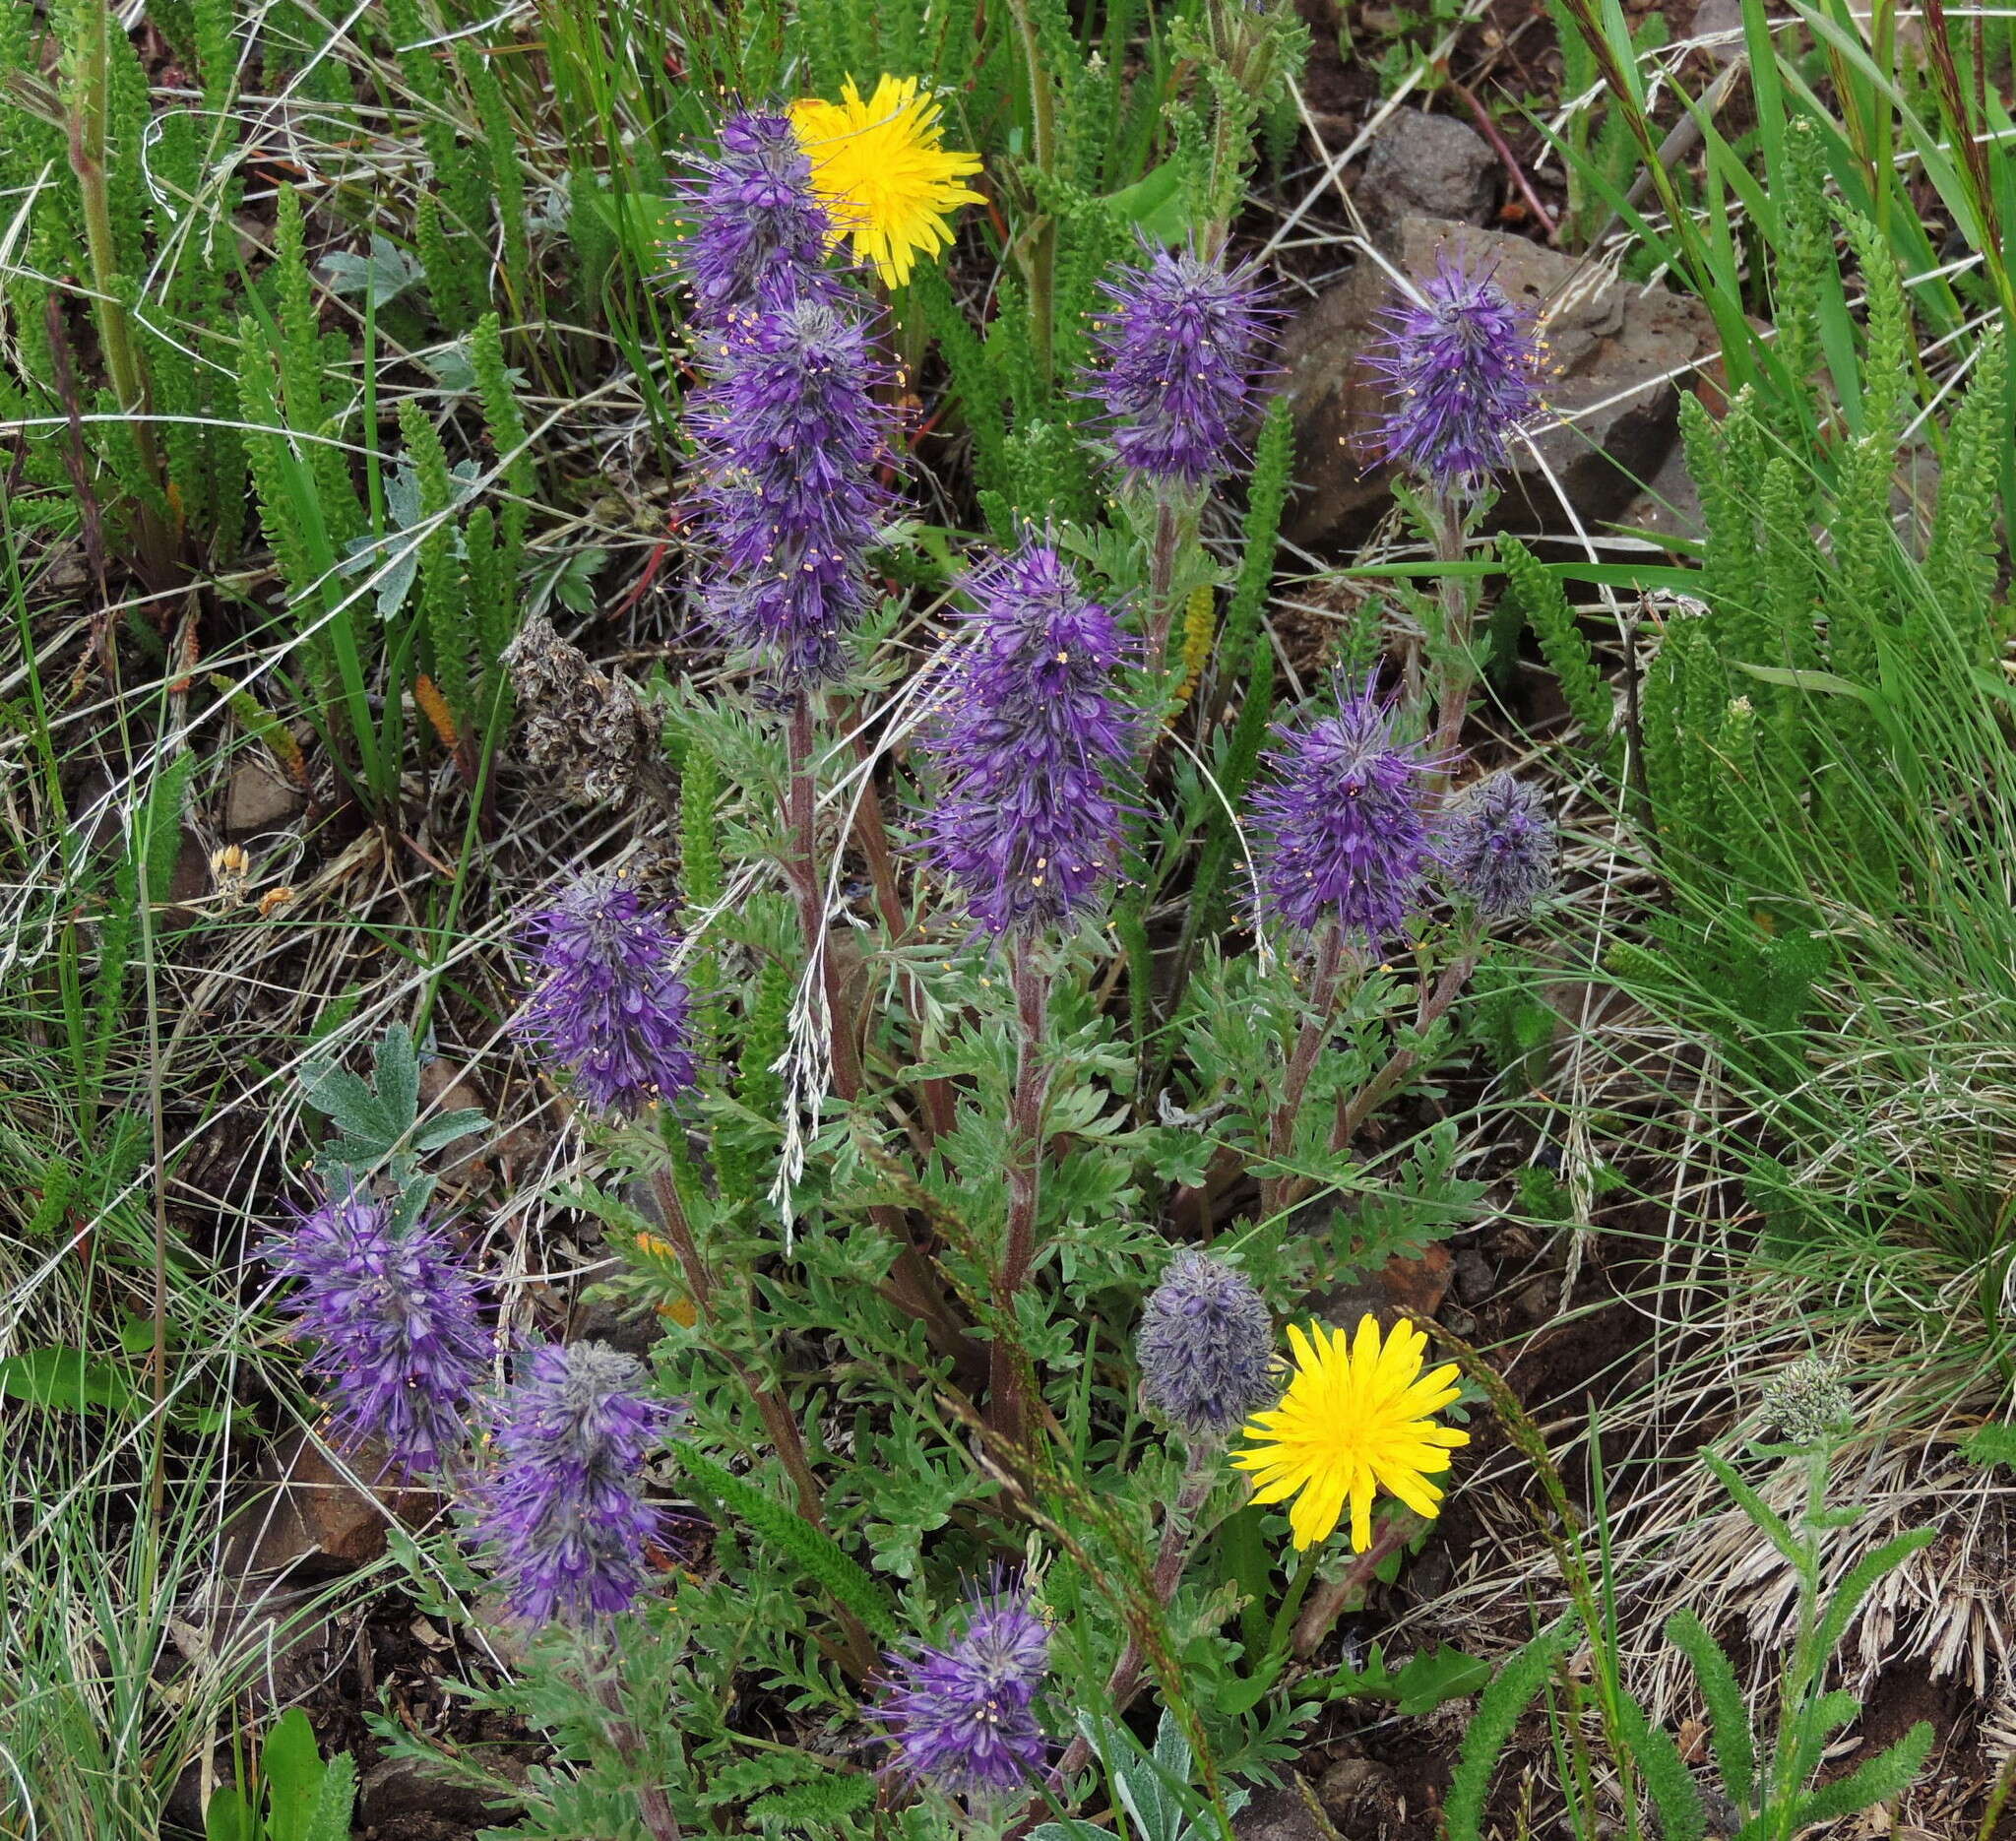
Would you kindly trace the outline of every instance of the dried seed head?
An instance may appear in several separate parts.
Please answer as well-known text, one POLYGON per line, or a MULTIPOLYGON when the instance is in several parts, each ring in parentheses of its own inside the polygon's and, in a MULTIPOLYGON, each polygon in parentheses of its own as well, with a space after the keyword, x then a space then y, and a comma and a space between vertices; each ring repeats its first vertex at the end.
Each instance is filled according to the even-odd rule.
POLYGON ((502 656, 518 704, 525 756, 536 766, 556 769, 586 799, 618 802, 633 790, 642 764, 656 761, 660 748, 639 693, 627 680, 599 671, 577 647, 563 641, 543 614, 529 616, 502 656))

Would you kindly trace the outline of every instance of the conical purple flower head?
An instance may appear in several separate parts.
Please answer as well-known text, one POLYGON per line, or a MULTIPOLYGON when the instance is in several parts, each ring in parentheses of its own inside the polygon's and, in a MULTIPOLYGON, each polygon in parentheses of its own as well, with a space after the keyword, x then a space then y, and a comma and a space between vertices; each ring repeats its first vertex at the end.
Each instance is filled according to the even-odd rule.
POLYGON ((762 309, 786 306, 804 294, 837 297, 840 284, 823 268, 831 238, 831 220, 813 192, 810 164, 786 115, 767 111, 740 111, 723 121, 719 159, 693 160, 694 176, 681 187, 694 222, 678 252, 678 264, 693 288, 700 322, 716 335, 727 336, 733 324, 762 309))
POLYGON ((694 1084, 697 1070, 689 1034, 690 990, 673 970, 679 940, 667 914, 647 904, 635 889, 610 876, 586 876, 527 924, 527 934, 544 976, 512 1021, 512 1031, 567 1068, 581 1097, 599 1111, 634 1114, 656 1099, 672 1097, 694 1084))
POLYGON ((1425 784, 1431 769, 1417 745, 1395 740, 1392 712, 1368 681, 1362 690, 1344 699, 1337 713, 1301 729, 1277 729, 1279 743, 1262 760, 1274 779, 1251 799, 1252 819, 1262 841, 1260 891, 1264 910, 1296 930, 1310 933, 1330 919, 1376 950, 1399 934, 1418 904, 1430 851, 1425 784))
POLYGON ((1117 672, 1139 648, 1107 607, 1087 601, 1056 548, 1033 544, 969 576, 966 586, 976 609, 967 616, 938 715, 922 743, 943 790, 921 821, 926 848, 935 866, 960 892, 976 924, 993 934, 1073 925, 1095 905, 1117 872, 1125 811, 1116 787, 1134 748, 1137 721, 1118 694, 1117 672))
POLYGON ((1476 493, 1508 463, 1510 438, 1539 407, 1543 352, 1530 316, 1517 309, 1489 274, 1470 272, 1443 253, 1435 275, 1421 285, 1419 299, 1403 298, 1387 314, 1388 337, 1383 349, 1365 360, 1389 380, 1394 404, 1379 429, 1386 455, 1434 485, 1453 492, 1476 493))
POLYGON ((1176 1255, 1145 1305, 1135 1339, 1143 1404, 1195 1443, 1228 1438, 1256 1409, 1274 1396, 1274 1325, 1266 1304, 1251 1283, 1233 1268, 1194 1250, 1176 1255))
POLYGON ((877 472, 892 454, 890 412, 874 395, 886 374, 858 321, 830 303, 807 298, 753 318, 730 345, 722 377, 696 401, 694 416, 702 535, 710 568, 700 596, 703 612, 724 641, 757 655, 790 689, 832 679, 843 668, 842 641, 872 603, 864 563, 892 500, 877 472))
POLYGON ((1131 474, 1193 487, 1226 472, 1237 429, 1250 409, 1255 361, 1272 317, 1262 304, 1264 292, 1250 264, 1231 270, 1194 254, 1145 246, 1142 260, 1102 286, 1110 303, 1097 334, 1102 359, 1090 387, 1106 412, 1115 457, 1131 474))
POLYGON ((320 1382, 339 1436, 349 1446, 375 1435, 384 1441, 394 1465, 412 1475, 433 1471, 466 1434, 465 1410, 482 1376, 492 1346, 479 1318, 478 1281, 443 1230, 424 1219, 395 1235, 393 1205, 353 1190, 299 1213, 291 1229, 275 1237, 262 1250, 281 1275, 301 1288, 278 1306, 294 1319, 293 1336, 316 1345, 305 1365, 320 1382))
POLYGON ((644 1548, 658 1535, 662 1513, 642 1498, 639 1474, 645 1457, 679 1419, 679 1407, 644 1393, 646 1374, 640 1363, 600 1342, 539 1348, 521 1364, 522 1374, 499 1404, 494 1433, 494 1467, 478 1486, 470 1539, 489 1549, 513 1615, 535 1624, 559 1617, 574 1621, 625 1611, 645 1584, 644 1548))
POLYGON ((1539 792, 1501 769, 1474 785, 1457 800, 1448 818, 1439 856, 1453 890, 1473 901, 1480 918, 1491 921, 1524 916, 1555 884, 1557 845, 1555 827, 1539 792))
POLYGON ((1047 1633, 1023 1590, 998 1589, 991 1596, 975 1598, 964 1633, 943 1649, 926 1646, 888 1657, 892 1684, 878 1711, 896 1747, 891 1767, 948 1794, 972 1796, 1012 1792, 1029 1783, 1045 1761, 1045 1740, 1033 1707, 1048 1665, 1047 1633))

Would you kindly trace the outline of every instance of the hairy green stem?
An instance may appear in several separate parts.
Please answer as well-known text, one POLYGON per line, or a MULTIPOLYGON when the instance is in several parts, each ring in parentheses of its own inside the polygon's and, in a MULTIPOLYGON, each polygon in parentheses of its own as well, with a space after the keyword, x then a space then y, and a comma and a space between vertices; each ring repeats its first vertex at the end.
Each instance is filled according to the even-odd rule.
MULTIPOLYGON (((1329 1036, 1339 996, 1344 950, 1340 925, 1333 920, 1324 932, 1311 982, 1309 1007, 1290 1056, 1285 1076, 1283 1100, 1270 1124, 1269 1156, 1279 1164, 1292 1152, 1296 1127, 1306 1090, 1322 1048, 1329 1036)), ((1272 1215, 1285 1205, 1297 1180, 1286 1174, 1267 1178, 1262 1183, 1262 1215, 1272 1215)))
MULTIPOLYGON (((1053 332, 1056 236, 1054 220, 1045 211, 1037 220, 1024 268, 1028 286, 1033 350, 1040 378, 1047 385, 1053 373, 1053 332)), ((1036 169, 1047 179, 1056 173, 1055 98, 1042 60, 1040 39, 1028 0, 1008 0, 1021 42, 1030 86, 1032 120, 1032 151, 1036 169)))

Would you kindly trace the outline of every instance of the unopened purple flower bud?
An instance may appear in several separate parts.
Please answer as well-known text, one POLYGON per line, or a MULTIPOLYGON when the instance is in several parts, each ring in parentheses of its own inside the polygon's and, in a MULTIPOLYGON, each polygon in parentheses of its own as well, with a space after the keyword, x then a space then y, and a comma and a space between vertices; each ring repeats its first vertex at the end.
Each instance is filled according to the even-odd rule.
POLYGON ((611 876, 584 877, 527 924, 527 933, 544 975, 512 1021, 512 1030, 570 1070, 578 1093, 597 1110, 634 1114, 656 1099, 672 1097, 693 1085, 698 1067, 690 1044, 690 990, 673 969, 679 942, 668 914, 648 905, 636 890, 611 876))
POLYGON ((1053 546, 1034 543, 972 574, 965 585, 974 603, 923 745, 938 787, 921 824, 934 866, 955 885, 976 924, 994 935, 1072 924, 1089 912, 1117 873, 1125 813, 1117 784, 1136 744, 1137 719, 1119 696, 1118 672, 1139 649, 1108 608, 1085 600, 1067 563, 1053 546))
POLYGON ((1183 1251, 1172 1260, 1144 1306, 1136 1337, 1142 1403, 1196 1444, 1228 1439, 1254 1411, 1275 1395, 1274 1325, 1266 1304, 1251 1283, 1235 1269, 1197 1251, 1183 1251))
POLYGON ((709 623, 730 644, 752 653, 792 690, 840 675, 843 642, 872 603, 865 561, 893 498, 878 474, 893 452, 891 412, 875 395, 887 372, 854 315, 824 300, 805 298, 779 310, 761 312, 737 333, 727 350, 722 375, 693 406, 700 534, 708 570, 699 601, 709 623))
POLYGON ((1155 246, 1103 286, 1109 304, 1097 333, 1101 357, 1090 391, 1103 406, 1116 458, 1131 474, 1194 487, 1226 472, 1237 430, 1250 407, 1255 363, 1272 316, 1263 305, 1264 291, 1251 265, 1228 270, 1190 251, 1175 253, 1155 246))
POLYGON ((891 1727, 892 1768, 948 1794, 974 1796, 1017 1791, 1041 1770, 1046 1743, 1033 1706, 1048 1666, 1048 1635, 1022 1589, 1000 1589, 973 1601, 964 1632, 942 1649, 923 1645, 889 1657, 890 1687, 877 1713, 891 1727))
POLYGON ((640 1473, 645 1457, 677 1422, 680 1408, 645 1393, 646 1373, 639 1362, 600 1342, 542 1347, 521 1361, 521 1376, 498 1403, 491 1468, 477 1486, 470 1540, 488 1549, 514 1616, 536 1624, 558 1617, 577 1622, 626 1610, 645 1583, 644 1549, 658 1535, 662 1513, 642 1497, 640 1473))
POLYGON ((1475 904, 1479 916, 1485 920, 1509 920, 1526 914, 1555 885, 1557 845, 1555 828, 1540 792, 1502 769, 1475 784, 1459 797, 1449 813, 1439 855, 1452 889, 1475 904))
POLYGON ((1396 937, 1418 905, 1430 852, 1426 785, 1432 768, 1417 745, 1395 739, 1393 714, 1370 682, 1343 700, 1337 713, 1299 729, 1277 729, 1278 743, 1262 760, 1273 779, 1251 800, 1251 815, 1261 841, 1260 891, 1263 911, 1306 934, 1331 920, 1375 950, 1396 937))
POLYGON ((733 323, 762 309, 785 306, 805 294, 831 294, 839 286, 824 267, 833 225, 811 187, 811 164, 786 115, 765 111, 739 111, 723 121, 719 159, 693 160, 694 176, 681 188, 694 222, 678 252, 678 264, 693 288, 700 323, 718 337, 727 335, 733 323))
POLYGON ((373 1436, 382 1439, 395 1466, 412 1475, 433 1471, 466 1434, 465 1409, 480 1381, 492 1346, 479 1318, 479 1282, 442 1228, 423 1218, 396 1235, 393 1205, 352 1189, 299 1213, 290 1229, 273 1238, 262 1250, 281 1275, 300 1287, 278 1307, 294 1319, 293 1336, 314 1345, 306 1369, 319 1380, 339 1437, 349 1446, 373 1436))
POLYGON ((1530 316, 1517 309, 1490 275, 1470 272, 1444 254, 1416 298, 1403 298, 1388 312, 1386 345, 1366 359, 1391 385, 1393 404, 1379 430, 1386 455, 1440 489, 1476 493, 1507 463, 1511 437, 1539 406, 1543 351, 1530 316))

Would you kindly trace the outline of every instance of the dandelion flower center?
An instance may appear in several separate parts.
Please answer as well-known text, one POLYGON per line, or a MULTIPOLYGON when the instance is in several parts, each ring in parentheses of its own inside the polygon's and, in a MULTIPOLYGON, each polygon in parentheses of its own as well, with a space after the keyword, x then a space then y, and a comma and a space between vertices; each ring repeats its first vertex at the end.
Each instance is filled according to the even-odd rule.
POLYGON ((1457 1367, 1448 1364, 1422 1374, 1426 1336, 1403 1318, 1383 1341, 1375 1319, 1367 1313, 1350 1340, 1342 1330, 1290 1325, 1294 1374, 1277 1409, 1256 1415, 1244 1431, 1255 1443, 1234 1455, 1234 1466, 1255 1473, 1255 1502, 1265 1504, 1296 1498, 1289 1511, 1294 1547, 1302 1551, 1328 1538, 1350 1505, 1353 1551, 1365 1552, 1371 1545, 1371 1506, 1381 1489, 1425 1519, 1436 1516, 1443 1492, 1427 1479, 1450 1468, 1449 1450, 1469 1443, 1469 1432, 1434 1423, 1432 1416, 1458 1398, 1457 1367))
POLYGON ((961 205, 984 200, 960 181, 982 168, 977 156, 943 149, 939 103, 920 93, 917 79, 883 75, 865 102, 851 78, 844 83, 841 102, 804 97, 789 104, 790 122, 811 164, 813 190, 833 220, 835 241, 850 236, 856 256, 873 264, 887 286, 907 285, 918 250, 935 257, 953 240, 947 218, 961 205))

